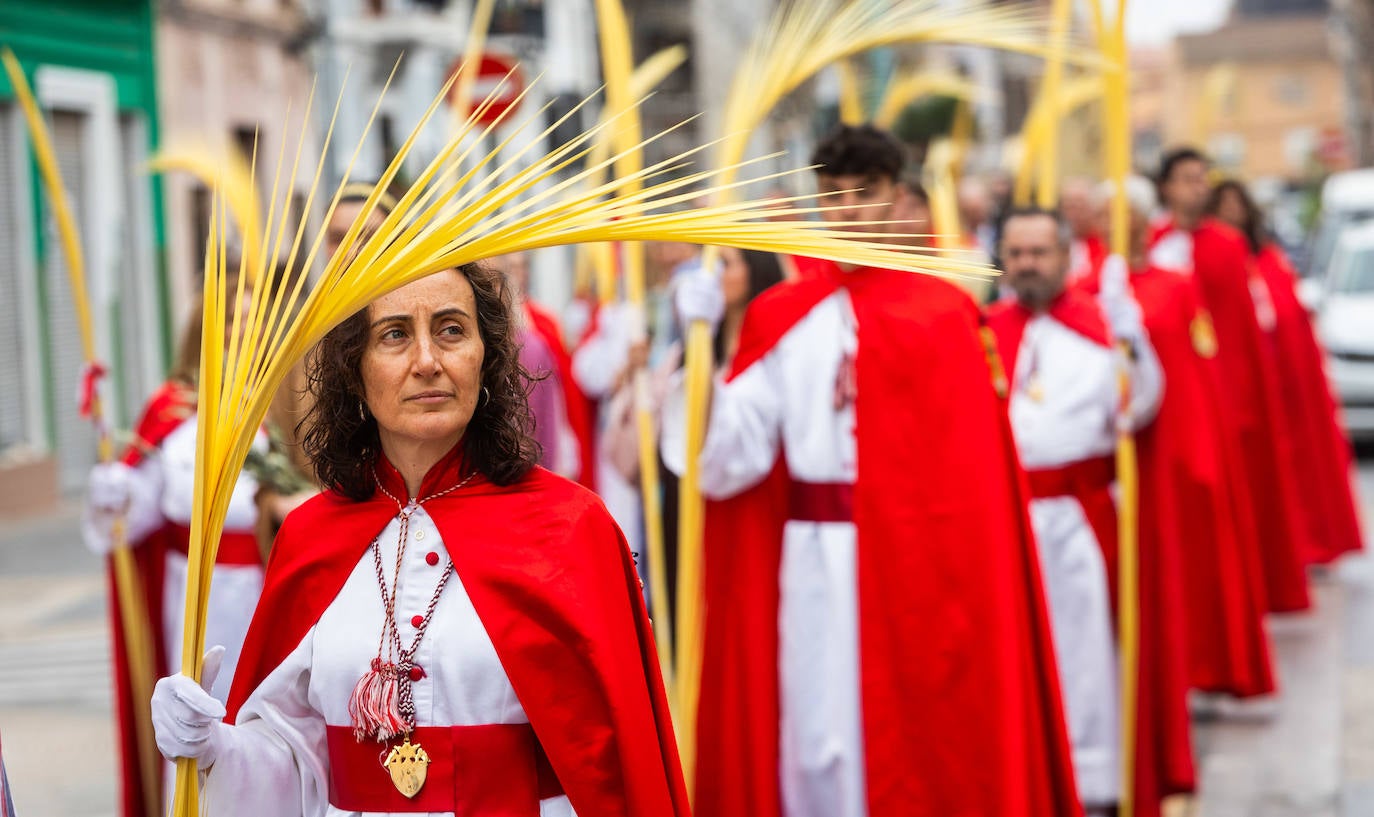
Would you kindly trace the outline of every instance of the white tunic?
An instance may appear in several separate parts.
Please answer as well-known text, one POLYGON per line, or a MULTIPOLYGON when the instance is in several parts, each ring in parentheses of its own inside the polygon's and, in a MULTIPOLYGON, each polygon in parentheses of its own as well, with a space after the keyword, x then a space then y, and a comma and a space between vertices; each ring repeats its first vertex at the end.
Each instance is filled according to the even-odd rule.
MULTIPOLYGON (((779 582, 780 779, 785 817, 865 817, 867 808, 859 677, 859 641, 856 564, 856 527, 850 522, 814 522, 790 520, 785 525, 779 582)), ((729 498, 757 484, 770 473, 780 452, 794 481, 853 484, 857 476, 854 402, 836 408, 837 381, 846 360, 852 361, 857 351, 857 325, 847 290, 840 289, 820 302, 788 331, 768 353, 729 382, 715 383, 708 433, 700 459, 702 493, 711 498, 729 498)), ((680 471, 685 448, 681 394, 665 406, 663 446, 668 466, 680 471)))
MULTIPOLYGON (((225 702, 251 618, 262 591, 264 571, 262 565, 234 565, 217 563, 214 568, 206 625, 206 645, 220 645, 226 648, 221 671, 210 693, 225 702)), ((195 414, 191 416, 169 434, 160 447, 157 458, 163 474, 161 509, 166 522, 189 528, 193 515, 197 423, 195 414)), ((169 665, 174 671, 180 668, 185 612, 185 594, 189 572, 187 556, 170 549, 166 557, 166 570, 163 593, 163 629, 169 665)), ((231 497, 224 525, 224 532, 255 535, 258 518, 256 499, 259 483, 246 469, 240 475, 231 497)), ((267 444, 266 435, 260 432, 253 445, 261 451, 267 444)))
MULTIPOLYGON (((602 423, 613 414, 609 411, 616 379, 627 364, 634 319, 629 313, 633 308, 628 303, 602 306, 597 327, 575 351, 572 358, 572 372, 574 380, 586 396, 600 402, 602 423)), ((597 491, 626 538, 644 580, 647 561, 643 556, 642 509, 638 486, 623 477, 605 456, 600 442, 605 430, 597 427, 596 462, 597 491)))
MULTIPOLYGON (((364 553, 336 597, 292 653, 266 677, 240 708, 236 725, 223 728, 227 737, 209 774, 206 791, 210 814, 241 814, 256 817, 334 817, 354 814, 329 805, 326 726, 351 726, 348 703, 355 685, 377 654, 385 616, 371 548, 364 553)), ((457 573, 453 573, 443 591, 413 661, 425 670, 425 677, 412 685, 418 727, 529 723, 491 641, 457 573)), ((395 614, 402 643, 408 647, 416 634, 411 616, 424 614, 449 558, 433 520, 421 507, 412 514, 398 585, 395 614), (439 556, 435 566, 426 561, 431 552, 439 556)), ((388 585, 393 581, 400 528, 399 514, 378 538, 388 585)), ((540 817, 574 817, 566 795, 540 801, 540 817)), ((380 763, 375 771, 382 786, 393 785, 380 763)))
MULTIPOLYGON (((1047 596, 1080 798, 1087 807, 1115 803, 1119 794, 1117 673, 1109 589, 1101 548, 1078 500, 1072 497, 1033 498, 1030 508, 1047 596)), ((1009 411, 1020 459, 1027 470, 1053 468, 1114 453, 1119 405, 1118 353, 1090 340, 1045 313, 1029 320, 1018 351, 1009 411)), ((1152 348, 1144 344, 1132 369, 1132 416, 1138 427, 1153 418, 1162 392, 1162 374, 1152 348)))

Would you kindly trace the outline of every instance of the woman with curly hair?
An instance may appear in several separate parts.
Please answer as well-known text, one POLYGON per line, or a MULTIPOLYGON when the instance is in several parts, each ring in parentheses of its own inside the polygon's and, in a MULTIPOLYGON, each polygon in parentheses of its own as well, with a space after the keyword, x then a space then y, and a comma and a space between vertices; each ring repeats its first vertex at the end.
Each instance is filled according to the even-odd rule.
MULTIPOLYGON (((538 467, 526 397, 530 385, 514 344, 510 295, 495 272, 471 265, 429 276, 379 299, 328 334, 314 353, 309 372, 314 402, 304 442, 325 492, 288 515, 274 546, 263 593, 225 708, 181 674, 160 680, 152 702, 159 747, 167 757, 194 757, 207 772, 206 794, 212 811, 258 816, 414 813, 512 817, 523 815, 687 815, 685 793, 649 625, 625 541, 599 500, 587 490, 538 467)), ((213 649, 203 677, 213 679, 213 649)))

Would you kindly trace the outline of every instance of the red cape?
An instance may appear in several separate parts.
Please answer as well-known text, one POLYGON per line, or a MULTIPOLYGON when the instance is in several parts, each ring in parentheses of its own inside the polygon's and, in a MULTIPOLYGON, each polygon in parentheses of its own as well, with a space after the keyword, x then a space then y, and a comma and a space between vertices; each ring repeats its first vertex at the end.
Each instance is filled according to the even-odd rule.
MULTIPOLYGON (((122 817, 141 817, 161 810, 161 791, 146 792, 140 776, 134 719, 135 715, 122 613, 119 606, 112 562, 107 558, 107 578, 112 640, 112 665, 118 730, 117 739, 120 758, 120 805, 122 817)), ((167 436, 196 411, 197 392, 183 383, 168 380, 151 396, 134 430, 135 438, 120 460, 134 468, 160 446, 167 436)), ((162 607, 166 546, 162 531, 157 531, 141 542, 129 542, 149 619, 147 623, 154 651, 155 666, 150 668, 155 679, 168 673, 166 646, 163 642, 162 607)), ((162 765, 158 763, 157 776, 161 780, 162 765)))
POLYGON ((1142 552, 1151 525, 1174 533, 1163 541, 1175 543, 1185 632, 1176 634, 1175 643, 1186 645, 1187 684, 1200 689, 1246 697, 1274 692, 1275 684, 1267 635, 1264 630, 1265 591, 1251 507, 1238 455, 1228 443, 1213 349, 1208 347, 1205 326, 1210 325, 1199 303, 1195 280, 1168 271, 1152 268, 1132 273, 1131 284, 1141 306, 1149 335, 1165 373, 1166 388, 1156 421, 1138 437, 1141 472, 1142 552))
MULTIPOLYGON (((1137 813, 1145 817, 1158 817, 1163 797, 1193 790, 1196 785, 1187 702, 1187 655, 1183 647, 1182 590, 1178 562, 1178 543, 1173 525, 1164 524, 1158 478, 1162 474, 1154 459, 1158 420, 1138 436, 1140 473, 1139 587, 1140 652, 1138 666, 1134 795, 1137 813)), ((1088 290, 1095 289, 1096 277, 1083 280, 1084 289, 1067 289, 1049 308, 1049 315, 1096 344, 1109 346, 1108 332, 1100 306, 1088 290)), ((1012 374, 1025 326, 1033 313, 1010 298, 990 307, 988 322, 998 337, 999 349, 1012 374)), ((1108 571, 1109 589, 1116 604, 1119 535, 1115 513, 1111 513, 1106 530, 1094 525, 1108 571)))
POLYGON ((1281 405, 1291 436, 1295 483, 1301 497, 1298 506, 1310 549, 1303 554, 1308 563, 1329 563, 1344 553, 1362 550, 1362 537, 1358 512, 1351 488, 1352 448, 1337 418, 1337 404, 1333 399, 1323 365, 1323 354, 1306 311, 1295 292, 1295 274, 1281 248, 1270 243, 1255 257, 1255 266, 1267 285, 1275 311, 1276 323, 1272 336, 1281 386, 1281 405))
MULTIPOLYGON (((519 482, 502 488, 479 477, 462 490, 425 503, 558 779, 579 815, 687 816, 689 810, 650 626, 627 545, 596 495, 540 468, 519 482)), ((277 538, 267 570, 263 594, 248 633, 227 704, 231 721, 260 682, 293 650, 337 594, 374 537, 397 513, 396 505, 383 495, 358 503, 326 491, 288 516, 277 538)), ((452 486, 462 473, 463 460, 457 449, 425 476, 421 496, 452 486)), ((394 496, 406 490, 395 471, 383 461, 377 468, 394 496)))
MULTIPOLYGON (((1273 356, 1260 329, 1250 288, 1252 271, 1245 239, 1237 231, 1213 219, 1204 219, 1193 232, 1193 273, 1201 301, 1213 321, 1217 344, 1216 364, 1220 374, 1227 425, 1237 437, 1252 503, 1265 582, 1267 610, 1274 612, 1307 610, 1310 603, 1301 556, 1305 548, 1305 534, 1298 522, 1298 498, 1292 475, 1285 467, 1283 437, 1288 434, 1280 412, 1279 386, 1275 377, 1273 356)), ((1167 222, 1156 227, 1155 241, 1173 229, 1167 222)))
MULTIPOLYGON (((842 273, 832 264, 826 273, 775 286, 754 301, 746 315, 734 368, 736 374, 763 356, 793 324, 840 286, 849 290, 858 324, 856 428, 859 466, 855 490, 863 715, 869 813, 876 815, 1063 817, 1079 814, 1048 620, 1020 472, 980 338, 979 309, 963 292, 934 278, 874 268, 842 273)), ((695 808, 702 817, 778 817, 778 573, 788 488, 786 469, 780 461, 771 478, 732 500, 709 503, 707 520, 705 661, 700 706, 695 808)))
POLYGON ((541 336, 555 358, 564 399, 565 415, 574 434, 578 438, 579 468, 578 483, 595 491, 595 457, 593 411, 593 404, 581 391, 572 373, 572 360, 563 339, 558 320, 552 315, 526 298, 524 305, 530 327, 541 336))
MULTIPOLYGON (((1047 311, 1051 317, 1096 344, 1110 348, 1110 336, 1100 307, 1092 296, 1077 289, 1069 288, 1056 298, 1047 311)), ((1034 314, 1013 298, 1006 298, 988 307, 987 322, 997 338, 999 354, 1004 362, 1009 377, 1013 376, 1025 328, 1034 314)))

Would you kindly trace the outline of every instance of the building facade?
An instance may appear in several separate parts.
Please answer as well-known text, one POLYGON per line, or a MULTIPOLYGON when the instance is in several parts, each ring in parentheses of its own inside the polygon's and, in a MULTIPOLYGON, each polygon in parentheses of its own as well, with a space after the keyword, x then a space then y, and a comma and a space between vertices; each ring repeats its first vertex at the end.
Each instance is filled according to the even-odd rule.
POLYGON ((1238 14, 1216 31, 1177 38, 1165 92, 1174 107, 1164 119, 1164 141, 1169 145, 1188 143, 1206 148, 1221 169, 1250 180, 1269 179, 1296 181, 1346 165, 1351 157, 1342 147, 1347 117, 1341 68, 1332 53, 1326 12, 1287 13, 1277 10, 1248 16, 1238 14))
MULTIPOLYGON (((232 150, 250 159, 256 149, 258 169, 255 180, 264 214, 269 200, 288 201, 292 223, 305 216, 305 199, 318 158, 317 138, 305 115, 314 73, 303 52, 312 30, 303 9, 293 0, 160 0, 157 7, 156 36, 162 148, 173 152, 191 148, 220 158, 232 150), (281 181, 276 192, 270 190, 279 155, 291 160, 304 137, 298 177, 281 181)), ((173 324, 178 330, 201 295, 205 245, 209 231, 212 197, 205 183, 184 172, 168 172, 160 178, 165 195, 169 296, 173 324)), ((317 93, 314 106, 331 109, 334 98, 317 93)))

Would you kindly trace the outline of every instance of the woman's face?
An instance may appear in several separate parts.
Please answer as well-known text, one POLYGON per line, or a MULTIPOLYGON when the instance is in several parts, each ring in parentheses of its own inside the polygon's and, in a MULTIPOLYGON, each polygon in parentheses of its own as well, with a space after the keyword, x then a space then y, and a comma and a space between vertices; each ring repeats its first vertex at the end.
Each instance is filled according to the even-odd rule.
POLYGON ((1239 229, 1243 229, 1246 222, 1246 209, 1239 194, 1235 190, 1228 188, 1219 196, 1217 207, 1217 217, 1224 222, 1239 229))
POLYGON ((367 312, 367 342, 360 365, 366 406, 377 422, 382 449, 394 452, 397 445, 433 444, 445 452, 460 440, 475 410, 482 386, 481 373, 486 348, 479 332, 475 294, 467 277, 453 269, 423 278, 372 302, 367 312))
MULTIPOLYGON (((324 248, 326 261, 335 254, 347 235, 348 231, 363 212, 365 202, 357 200, 340 201, 336 206, 326 226, 324 248)), ((386 216, 380 209, 374 209, 369 215, 364 230, 358 237, 364 239, 367 230, 374 230, 380 227, 386 216)))
POLYGON ((727 309, 741 309, 746 306, 749 299, 749 269, 742 252, 734 247, 720 247, 722 266, 721 283, 727 309))

